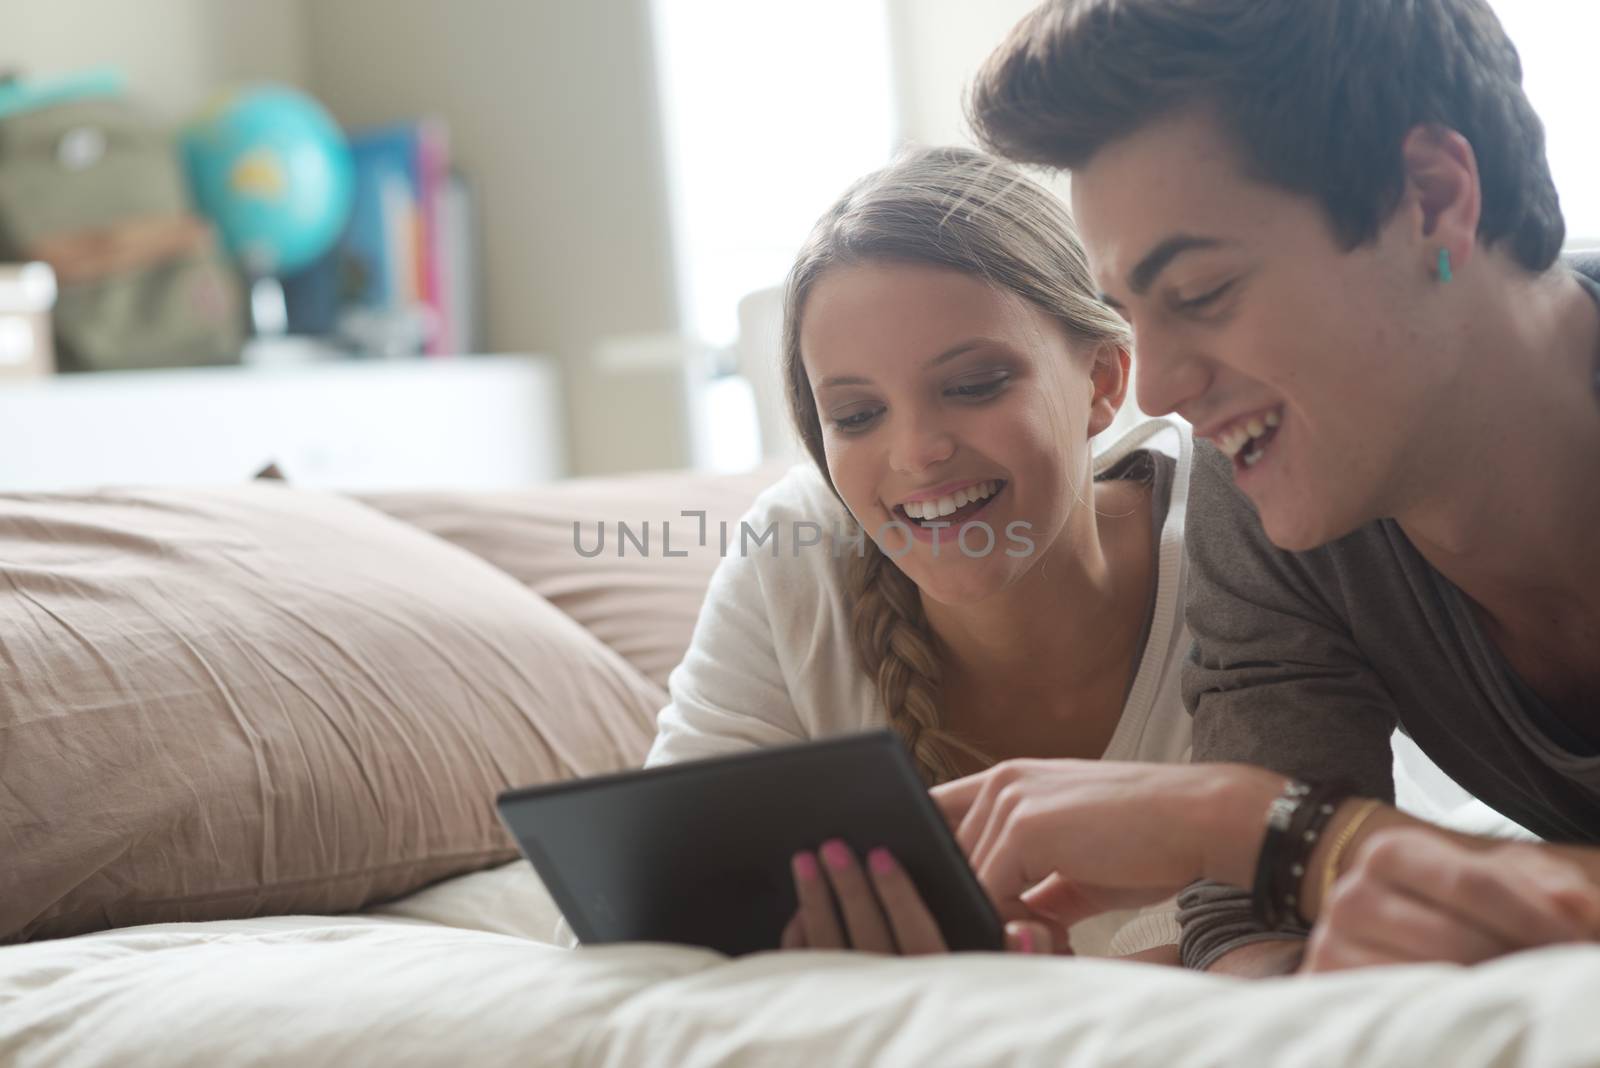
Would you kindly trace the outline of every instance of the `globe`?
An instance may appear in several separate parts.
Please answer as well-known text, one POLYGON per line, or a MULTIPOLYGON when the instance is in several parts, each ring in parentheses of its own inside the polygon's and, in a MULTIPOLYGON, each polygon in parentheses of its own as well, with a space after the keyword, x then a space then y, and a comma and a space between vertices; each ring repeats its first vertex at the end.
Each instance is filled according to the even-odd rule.
POLYGON ((260 85, 222 93, 181 130, 180 145, 196 204, 218 227, 224 246, 252 276, 289 274, 316 261, 339 239, 348 220, 354 188, 353 164, 348 144, 338 124, 316 100, 294 89, 273 85, 260 85))

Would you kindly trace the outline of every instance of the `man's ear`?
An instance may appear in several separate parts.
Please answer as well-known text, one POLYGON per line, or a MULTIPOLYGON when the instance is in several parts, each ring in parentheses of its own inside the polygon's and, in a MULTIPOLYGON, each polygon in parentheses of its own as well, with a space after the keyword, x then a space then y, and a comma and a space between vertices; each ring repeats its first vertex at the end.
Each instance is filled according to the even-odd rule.
POLYGON ((1427 268, 1435 271, 1439 249, 1447 250, 1454 269, 1468 264, 1475 250, 1477 231, 1482 209, 1482 193, 1475 152, 1465 137, 1455 130, 1434 124, 1414 127, 1402 142, 1402 159, 1405 172, 1405 188, 1402 205, 1427 268))
POLYGON ((1087 436, 1092 437, 1100 433, 1112 424, 1126 399, 1130 382, 1131 358, 1128 349, 1107 343, 1098 347, 1092 357, 1091 378, 1093 389, 1087 436))

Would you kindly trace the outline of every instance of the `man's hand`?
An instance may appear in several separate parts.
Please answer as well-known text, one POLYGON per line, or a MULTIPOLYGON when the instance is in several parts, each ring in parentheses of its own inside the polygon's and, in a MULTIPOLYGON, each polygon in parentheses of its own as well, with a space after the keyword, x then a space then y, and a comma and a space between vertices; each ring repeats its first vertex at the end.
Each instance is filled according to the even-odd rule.
POLYGON ((1043 914, 1065 927, 1106 910, 1156 903, 1200 876, 1236 883, 1250 879, 1269 801, 1282 789, 1282 778, 1259 769, 1223 765, 1183 766, 1068 760, 1014 760, 931 791, 984 887, 1007 919, 1035 919, 1043 914))
POLYGON ((1375 832, 1366 839, 1322 906, 1301 971, 1320 972, 1382 964, 1431 961, 1472 964, 1517 951, 1556 943, 1600 940, 1600 890, 1580 867, 1548 849, 1521 843, 1473 849, 1427 827, 1394 827, 1375 832))

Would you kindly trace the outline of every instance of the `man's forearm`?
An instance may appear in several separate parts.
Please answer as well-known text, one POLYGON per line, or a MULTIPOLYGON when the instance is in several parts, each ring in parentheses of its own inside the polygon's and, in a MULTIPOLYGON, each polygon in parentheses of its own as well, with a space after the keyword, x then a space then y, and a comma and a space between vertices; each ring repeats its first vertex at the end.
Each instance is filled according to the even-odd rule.
POLYGON ((1182 966, 1178 944, 1167 944, 1120 956, 1121 960, 1176 967, 1182 966))
POLYGON ((1265 978, 1290 974, 1297 970, 1303 957, 1306 943, 1302 938, 1254 942, 1224 954, 1205 969, 1208 973, 1244 978, 1265 978))
MULTIPOLYGON (((1215 766, 1211 772, 1215 777, 1205 804, 1190 809, 1201 823, 1196 829, 1207 839, 1204 876, 1215 881, 1245 888, 1253 886, 1256 862, 1264 834, 1267 808, 1287 781, 1281 776, 1249 766, 1215 766)), ((1387 828, 1420 827, 1473 849, 1486 849, 1505 844, 1505 840, 1449 831, 1383 804, 1366 816, 1354 835, 1341 834, 1358 815, 1363 802, 1354 799, 1344 802, 1323 833, 1309 857, 1298 896, 1300 913, 1307 922, 1314 922, 1320 913, 1325 886, 1335 878, 1347 871, 1367 840, 1387 828)), ((1548 849, 1580 868, 1592 883, 1600 887, 1600 847, 1538 843, 1535 848, 1548 849)))
MULTIPOLYGON (((1384 805, 1371 813, 1343 846, 1336 858, 1332 856, 1342 830, 1358 816, 1359 800, 1344 802, 1310 856, 1300 893, 1302 916, 1313 922, 1321 912, 1324 891, 1332 881, 1349 870, 1363 843, 1385 829, 1408 827, 1424 828, 1449 840, 1472 849, 1487 849, 1507 844, 1507 839, 1466 834, 1445 829, 1384 805), (1329 872, 1330 859, 1336 862, 1333 871, 1329 872)), ((1535 848, 1548 850, 1580 868, 1591 883, 1600 886, 1600 848, 1567 844, 1525 843, 1535 848)))

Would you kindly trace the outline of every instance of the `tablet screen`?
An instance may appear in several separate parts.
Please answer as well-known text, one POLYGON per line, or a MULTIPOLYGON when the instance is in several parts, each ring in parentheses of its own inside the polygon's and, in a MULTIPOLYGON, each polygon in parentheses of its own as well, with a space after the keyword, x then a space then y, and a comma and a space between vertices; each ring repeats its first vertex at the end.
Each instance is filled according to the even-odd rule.
POLYGON ((999 950, 1003 927, 897 738, 889 730, 506 792, 497 801, 500 814, 582 943, 654 941, 700 945, 733 955, 777 948, 782 930, 797 908, 789 862, 794 853, 840 837, 862 858, 879 845, 890 850, 915 882, 952 950, 999 950))

